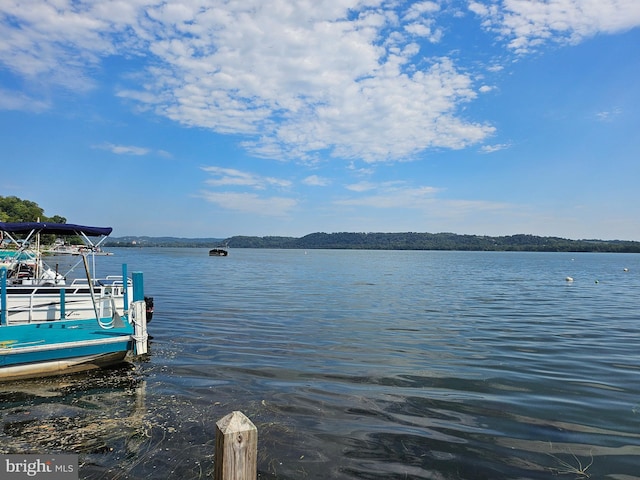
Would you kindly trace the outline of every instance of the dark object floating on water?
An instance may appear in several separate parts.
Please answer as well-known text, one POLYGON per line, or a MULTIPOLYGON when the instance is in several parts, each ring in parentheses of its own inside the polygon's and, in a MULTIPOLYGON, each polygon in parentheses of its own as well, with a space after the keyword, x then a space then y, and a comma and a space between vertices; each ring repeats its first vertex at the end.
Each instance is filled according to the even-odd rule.
POLYGON ((209 251, 209 256, 226 256, 228 255, 228 251, 226 249, 222 248, 214 248, 209 251))

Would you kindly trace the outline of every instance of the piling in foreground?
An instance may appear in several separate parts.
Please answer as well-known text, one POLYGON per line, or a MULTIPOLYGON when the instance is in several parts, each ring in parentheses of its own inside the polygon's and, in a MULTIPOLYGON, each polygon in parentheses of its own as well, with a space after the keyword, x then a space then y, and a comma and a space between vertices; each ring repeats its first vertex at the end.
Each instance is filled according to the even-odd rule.
POLYGON ((220 419, 216 424, 215 480, 257 480, 257 441, 258 435, 256 426, 241 412, 235 411, 220 419))

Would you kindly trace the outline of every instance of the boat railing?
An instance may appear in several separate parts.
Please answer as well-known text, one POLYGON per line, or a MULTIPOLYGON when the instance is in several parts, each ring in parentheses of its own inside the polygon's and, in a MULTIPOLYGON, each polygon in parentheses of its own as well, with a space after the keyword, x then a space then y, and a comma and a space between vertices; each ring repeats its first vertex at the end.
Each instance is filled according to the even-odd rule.
MULTIPOLYGON (((100 282, 104 285, 123 285, 123 277, 120 275, 109 275, 104 278, 97 280, 100 282)), ((127 286, 132 286, 132 282, 133 283, 131 278, 127 278, 127 286)))
MULTIPOLYGON (((97 278, 92 280, 95 285, 118 285, 122 286, 124 282, 123 281, 123 277, 120 275, 109 275, 102 278, 97 278)), ((89 283, 86 278, 74 278, 69 285, 88 285, 89 283)), ((127 285, 130 286, 132 285, 132 281, 129 277, 127 280, 127 285)))
POLYGON ((12 297, 12 301, 3 301, 2 309, 4 320, 3 324, 8 325, 22 324, 63 320, 70 320, 94 317, 96 309, 100 318, 111 318, 116 310, 115 299, 111 292, 107 290, 95 297, 95 310, 91 296, 87 293, 69 293, 66 288, 54 289, 44 287, 40 288, 31 288, 22 295, 12 297))
POLYGON ((92 285, 85 279, 76 279, 67 285, 51 286, 8 286, 6 269, 0 268, 1 291, 0 300, 0 325, 94 318, 97 312, 99 319, 112 318, 117 315, 127 316, 130 297, 129 289, 133 289, 133 301, 143 299, 142 279, 140 272, 134 272, 132 279, 127 276, 125 263, 122 276, 114 275, 97 280, 92 280, 92 285), (127 281, 125 287, 123 278, 127 281))

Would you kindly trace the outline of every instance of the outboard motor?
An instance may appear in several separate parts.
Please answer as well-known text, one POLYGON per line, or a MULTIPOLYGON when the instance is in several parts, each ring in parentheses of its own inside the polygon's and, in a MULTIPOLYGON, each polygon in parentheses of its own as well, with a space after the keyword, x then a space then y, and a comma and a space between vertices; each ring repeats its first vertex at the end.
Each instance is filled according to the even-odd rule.
POLYGON ((39 283, 44 286, 65 285, 65 280, 64 276, 57 272, 49 268, 48 268, 43 271, 39 283))
POLYGON ((146 307, 146 319, 148 324, 151 320, 153 315, 154 309, 154 301, 153 297, 151 297, 145 296, 144 299, 146 307))

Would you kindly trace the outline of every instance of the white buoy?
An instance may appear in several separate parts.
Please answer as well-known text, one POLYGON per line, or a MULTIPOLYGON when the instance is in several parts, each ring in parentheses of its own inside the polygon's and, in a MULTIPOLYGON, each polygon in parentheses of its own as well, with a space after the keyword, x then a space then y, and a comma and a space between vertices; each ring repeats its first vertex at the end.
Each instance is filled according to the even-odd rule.
POLYGON ((623 270, 624 272, 628 272, 628 268, 624 268, 623 270))
POLYGON ((568 282, 572 282, 575 280, 572 277, 568 276, 564 279, 568 282))

